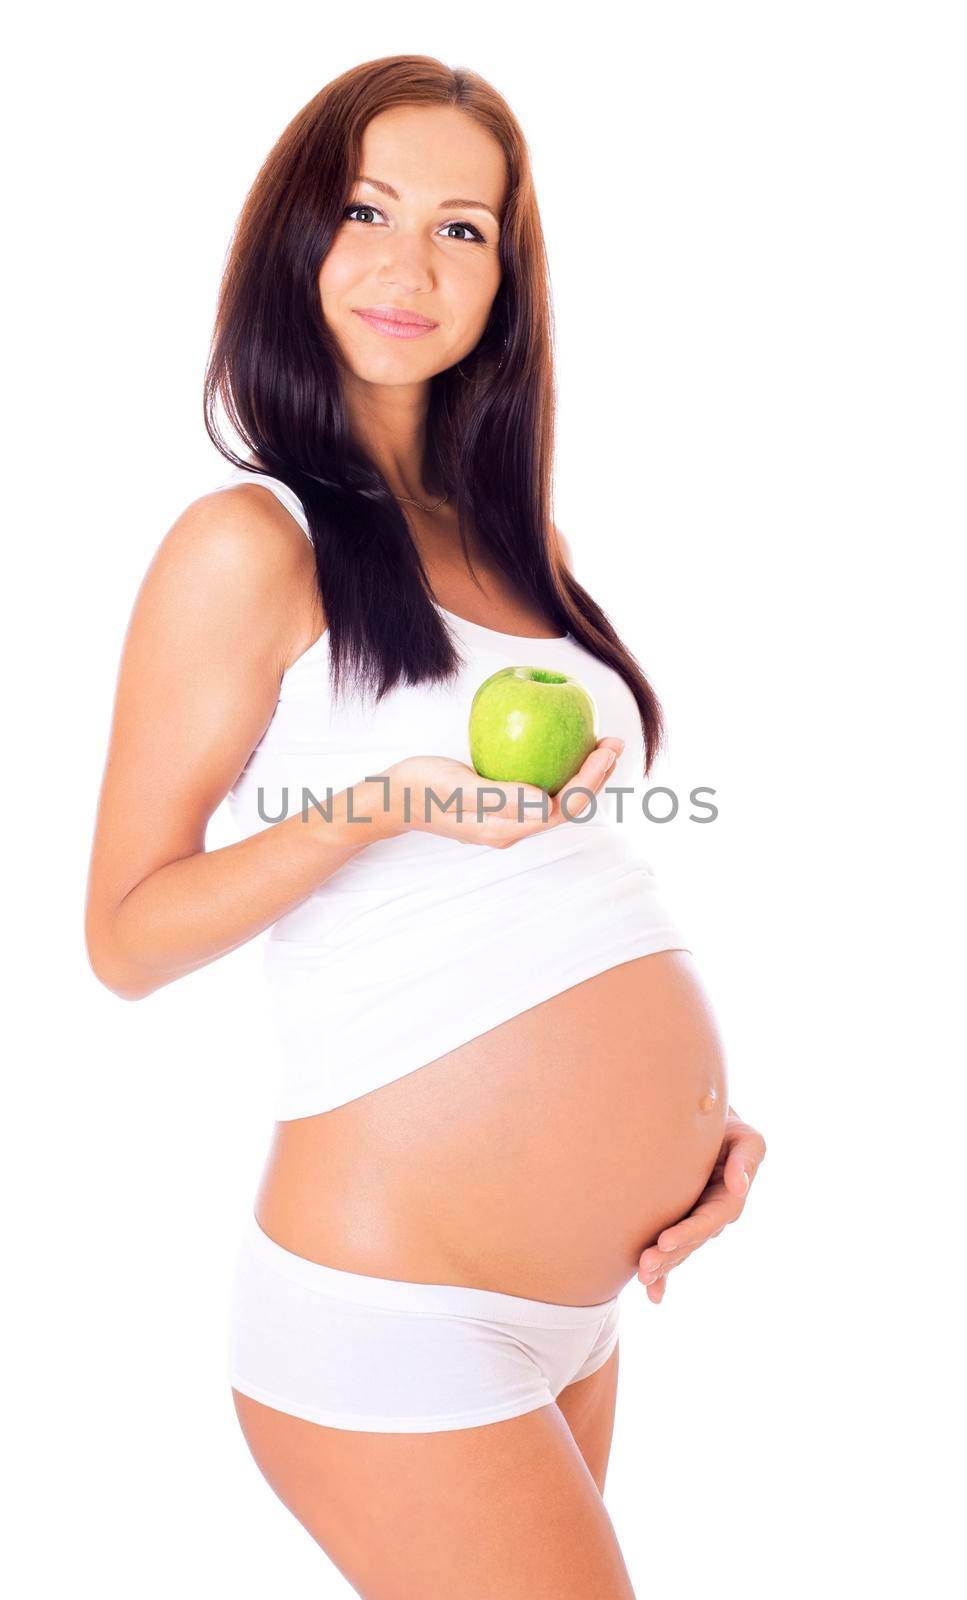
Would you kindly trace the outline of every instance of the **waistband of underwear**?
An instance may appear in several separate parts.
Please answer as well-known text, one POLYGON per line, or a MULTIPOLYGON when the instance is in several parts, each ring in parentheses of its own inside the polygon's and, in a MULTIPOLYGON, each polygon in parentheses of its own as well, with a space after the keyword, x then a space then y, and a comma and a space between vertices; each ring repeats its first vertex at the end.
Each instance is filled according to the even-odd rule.
POLYGON ((287 1250, 263 1231, 253 1211, 249 1213, 242 1242, 267 1266, 308 1289, 330 1297, 389 1310, 491 1319, 543 1327, 575 1327, 600 1323, 616 1303, 618 1295, 599 1303, 575 1305, 554 1303, 471 1286, 395 1280, 349 1272, 312 1261, 287 1250))

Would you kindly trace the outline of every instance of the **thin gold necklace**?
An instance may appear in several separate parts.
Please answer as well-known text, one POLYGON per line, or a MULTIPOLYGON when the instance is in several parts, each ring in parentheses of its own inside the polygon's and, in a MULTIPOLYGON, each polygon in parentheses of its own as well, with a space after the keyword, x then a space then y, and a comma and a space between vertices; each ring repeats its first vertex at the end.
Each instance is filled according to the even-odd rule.
POLYGON ((401 500, 415 504, 421 509, 427 512, 433 511, 439 508, 449 497, 449 491, 436 505, 428 507, 410 497, 400 496, 394 496, 397 500, 401 500))

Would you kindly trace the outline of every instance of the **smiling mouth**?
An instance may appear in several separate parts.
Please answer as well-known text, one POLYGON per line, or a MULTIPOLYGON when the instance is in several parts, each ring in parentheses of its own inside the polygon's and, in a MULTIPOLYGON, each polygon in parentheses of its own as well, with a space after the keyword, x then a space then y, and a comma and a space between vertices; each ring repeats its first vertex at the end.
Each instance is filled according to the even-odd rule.
POLYGON ((380 320, 414 324, 428 327, 437 325, 435 321, 414 310, 381 303, 370 307, 356 308, 361 315, 380 320))
POLYGON ((402 338, 415 338, 435 330, 439 324, 416 320, 403 319, 395 314, 391 315, 380 312, 360 309, 353 312, 365 323, 376 331, 391 337, 402 338))

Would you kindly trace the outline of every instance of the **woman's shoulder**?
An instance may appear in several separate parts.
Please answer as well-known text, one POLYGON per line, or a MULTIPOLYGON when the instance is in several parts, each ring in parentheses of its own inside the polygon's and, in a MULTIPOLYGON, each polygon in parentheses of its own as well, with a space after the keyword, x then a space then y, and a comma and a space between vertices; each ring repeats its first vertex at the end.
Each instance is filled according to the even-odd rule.
POLYGON ((202 494, 184 508, 164 537, 153 562, 166 568, 171 583, 181 588, 186 597, 211 592, 213 587, 243 608, 257 606, 267 622, 275 621, 284 644, 285 665, 296 658, 327 626, 318 589, 313 548, 297 521, 267 488, 242 479, 202 494))
POLYGON ((235 468, 215 492, 235 494, 239 489, 252 491, 259 502, 271 508, 273 504, 280 506, 295 521, 307 540, 311 544, 308 522, 302 501, 286 482, 263 471, 235 468))
POLYGON ((311 543, 295 518, 268 488, 245 478, 219 486, 198 496, 186 506, 166 536, 166 540, 197 552, 200 557, 208 553, 230 563, 238 562, 257 579, 281 575, 288 566, 303 567, 312 554, 311 543))

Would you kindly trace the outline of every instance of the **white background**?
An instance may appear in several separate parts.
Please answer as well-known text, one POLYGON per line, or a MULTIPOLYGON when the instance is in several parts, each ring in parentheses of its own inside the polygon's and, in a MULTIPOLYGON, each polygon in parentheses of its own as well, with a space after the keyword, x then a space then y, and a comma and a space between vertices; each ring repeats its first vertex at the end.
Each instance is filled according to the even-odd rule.
MULTIPOLYGON (((728 1045, 732 1102, 769 1142, 743 1218, 674 1273, 658 1308, 635 1281, 623 1291, 619 1409, 606 1497, 637 1593, 668 1599, 961 1592, 952 1518, 962 1508, 961 1237, 964 1120, 962 831, 965 260, 963 10, 941 4, 763 3, 521 8, 257 6, 238 1, 150 10, 104 5, 22 12, 6 42, 4 293, 7 1001, 3 1185, 3 1430, 18 1597, 66 1594, 88 1577, 101 1595, 348 1595, 348 1586, 264 1482, 239 1432, 223 1372, 227 1280, 271 1134, 259 939, 139 1004, 124 1004, 92 977, 82 939, 87 861, 121 644, 138 582, 180 510, 228 472, 202 430, 201 387, 220 269, 245 191, 279 132, 325 82, 354 64, 393 52, 424 52, 483 73, 511 102, 531 147, 553 281, 560 403, 555 518, 573 547, 577 573, 633 647, 665 707, 671 739, 656 781, 718 790, 719 820, 650 827, 648 843, 668 901, 687 928, 728 1045)), ((209 828, 209 849, 236 837, 223 807, 209 828)))

